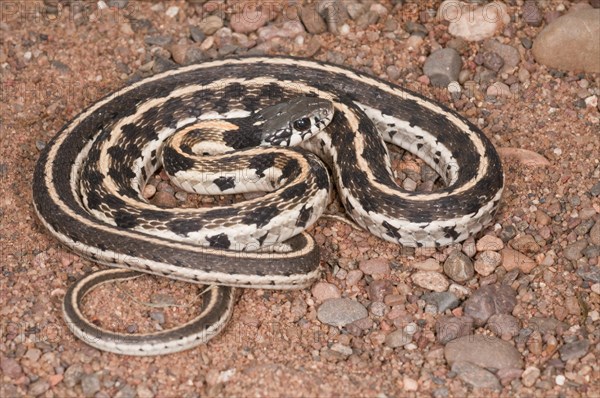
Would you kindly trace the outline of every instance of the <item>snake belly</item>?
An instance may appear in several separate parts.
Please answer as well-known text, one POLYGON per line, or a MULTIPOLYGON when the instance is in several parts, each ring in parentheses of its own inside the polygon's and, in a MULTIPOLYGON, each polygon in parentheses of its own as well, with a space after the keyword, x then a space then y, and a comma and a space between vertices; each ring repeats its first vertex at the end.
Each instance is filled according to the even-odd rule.
MULTIPOLYGON (((53 236, 72 250, 92 261, 192 282, 220 285, 208 299, 202 314, 212 314, 209 322, 201 317, 197 324, 206 329, 213 325, 212 336, 222 329, 230 315, 234 295, 231 286, 287 289, 307 287, 318 277, 319 250, 310 235, 300 231, 315 220, 323 209, 315 202, 306 208, 312 212, 303 226, 292 220, 291 233, 281 235, 288 249, 284 252, 236 251, 222 245, 216 247, 203 235, 204 242, 190 241, 190 228, 178 228, 161 218, 167 213, 194 213, 190 210, 154 209, 140 197, 140 187, 160 165, 156 157, 162 142, 178 128, 205 118, 227 119, 245 111, 301 95, 322 97, 333 102, 335 111, 330 127, 300 145, 323 159, 332 169, 335 184, 346 211, 360 226, 383 239, 410 247, 447 245, 464 240, 489 225, 499 204, 504 184, 501 164, 495 149, 482 132, 461 116, 441 105, 383 80, 342 67, 320 62, 286 57, 245 57, 213 61, 172 70, 136 82, 98 101, 66 125, 45 148, 36 166, 33 182, 34 207, 42 223, 53 236), (415 154, 437 171, 446 184, 444 188, 431 193, 407 192, 396 185, 385 142, 397 145, 415 154), (81 185, 97 186, 102 182, 98 205, 140 210, 126 211, 120 218, 134 225, 96 218, 84 204, 79 190, 81 185), (162 223, 154 232, 136 227, 162 223), (87 160, 97 151, 98 157, 94 167, 87 160)), ((142 336, 134 342, 89 324, 80 313, 79 302, 89 290, 113 277, 129 276, 126 271, 108 270, 102 277, 72 286, 65 299, 64 310, 70 329, 100 349, 134 355, 149 355, 180 351, 204 342, 204 338, 175 338, 171 335, 142 336)), ((245 218, 248 227, 257 232, 276 215, 272 210, 245 218)), ((327 177, 319 173, 310 184, 325 198, 327 177)), ((212 215, 227 221, 228 212, 212 215)), ((285 206, 275 190, 273 200, 285 206)), ((303 153, 297 162, 307 164, 303 153)), ((189 337, 191 325, 183 325, 189 337)), ((269 243, 280 242, 276 236, 269 243)), ((203 226, 211 223, 201 219, 203 226)))

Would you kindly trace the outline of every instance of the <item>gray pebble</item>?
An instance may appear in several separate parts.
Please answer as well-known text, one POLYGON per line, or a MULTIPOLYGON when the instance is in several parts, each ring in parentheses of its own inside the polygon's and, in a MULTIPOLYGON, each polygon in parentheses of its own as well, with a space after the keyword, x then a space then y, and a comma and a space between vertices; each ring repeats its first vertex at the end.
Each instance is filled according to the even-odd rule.
POLYGON ((404 346, 412 342, 412 335, 408 334, 402 330, 397 330, 392 332, 385 337, 385 343, 388 347, 395 348, 404 346))
POLYGON ((512 225, 507 225, 503 226, 499 236, 502 240, 505 244, 506 243, 516 236, 517 232, 516 228, 512 225))
POLYGON ((223 20, 217 15, 211 15, 201 20, 198 25, 198 29, 205 35, 209 36, 215 33, 219 29, 223 26, 223 20))
POLYGON ((19 378, 22 374, 22 369, 18 361, 13 358, 7 357, 0 354, 0 369, 4 375, 11 379, 15 380, 19 378))
POLYGON ((31 384, 28 389, 28 394, 31 396, 38 396, 43 394, 50 389, 50 384, 45 380, 41 379, 31 384))
POLYGON ((357 2, 351 2, 346 5, 346 9, 349 16, 352 20, 356 20, 359 17, 365 12, 365 8, 366 8, 364 5, 357 2))
POLYGON ((200 30, 197 26, 191 26, 190 29, 190 36, 194 42, 198 43, 202 43, 205 39, 206 37, 205 33, 200 30))
POLYGON ((533 45, 533 41, 528 37, 524 37, 521 39, 521 43, 525 49, 531 49, 532 45, 533 45))
POLYGON ((370 10, 363 14, 357 19, 356 23, 357 29, 358 27, 361 31, 365 29, 369 26, 373 25, 377 23, 380 17, 378 13, 370 10))
POLYGON ((456 81, 462 67, 462 60, 459 54, 456 50, 449 48, 445 48, 434 52, 426 59, 423 69, 424 73, 429 77, 431 83, 436 86, 446 87, 451 81, 456 81))
POLYGON ((97 392, 100 390, 100 380, 96 374, 84 375, 81 380, 81 384, 84 396, 88 397, 92 397, 97 392))
POLYGON ((496 72, 497 72, 503 67, 504 63, 503 59, 497 53, 493 52, 486 52, 483 56, 483 65, 487 68, 496 72))
POLYGON ((411 21, 407 21, 404 25, 404 28, 408 33, 413 34, 419 35, 423 37, 427 35, 428 33, 428 29, 423 25, 419 23, 411 21))
POLYGON ((30 360, 34 362, 38 361, 41 356, 42 353, 41 350, 40 350, 36 348, 31 348, 30 350, 29 348, 25 354, 25 357, 30 360))
POLYGON ((152 68, 153 73, 157 74, 174 68, 177 66, 176 63, 168 59, 161 57, 157 57, 154 61, 152 68))
POLYGON ((189 46, 186 51, 185 56, 184 63, 187 65, 198 63, 205 61, 208 57, 207 56, 203 51, 196 47, 192 46, 189 46))
POLYGON ((446 359, 451 365, 455 362, 460 361, 466 361, 485 368, 495 369, 514 368, 522 368, 522 357, 518 350, 510 343, 502 340, 495 337, 482 335, 469 335, 461 337, 449 342, 445 347, 444 354, 446 359))
POLYGON ((455 317, 453 316, 442 316, 437 321, 435 326, 436 332, 436 340, 442 344, 445 344, 459 337, 471 335, 473 330, 474 321, 470 316, 455 317))
POLYGON ((364 306, 357 302, 346 298, 328 299, 317 309, 317 317, 322 323, 334 326, 342 327, 355 321, 359 320, 368 316, 368 313, 364 306))
POLYGON ((523 385, 527 387, 532 387, 535 383, 539 377, 541 373, 540 369, 534 366, 528 366, 523 372, 521 377, 523 385))
POLYGON ((151 311, 149 314, 151 319, 155 320, 157 323, 161 325, 164 324, 165 320, 165 315, 163 311, 151 311))
POLYGON ((590 194, 597 197, 600 196, 600 182, 598 182, 594 184, 590 190, 590 194))
POLYGON ((117 398, 135 398, 136 394, 136 392, 134 388, 127 384, 126 384, 116 393, 114 397, 117 398))
POLYGON ((586 258, 591 259, 600 256, 600 246, 594 245, 590 245, 583 250, 582 253, 586 258))
POLYGON ((510 286, 502 285, 488 285, 480 287, 464 304, 464 313, 474 318, 476 326, 483 326, 492 315, 497 314, 511 314, 516 304, 516 292, 510 286))
POLYGON ((515 317, 511 315, 507 314, 493 314, 489 319, 487 323, 487 328, 491 331, 496 335, 500 337, 504 336, 508 336, 513 337, 518 335, 520 330, 520 324, 519 320, 515 317))
POLYGON ((57 60, 53 60, 52 62, 51 60, 51 66, 59 71, 60 73, 65 74, 70 73, 71 71, 70 67, 67 65, 57 60))
POLYGON ((561 359, 566 362, 571 359, 578 359, 586 355, 590 347, 590 341, 586 339, 575 342, 566 344, 559 349, 561 359))
POLYGON ((442 313, 449 309, 453 309, 457 307, 460 302, 458 298, 452 293, 448 292, 431 292, 423 294, 422 299, 429 304, 434 304, 438 312, 442 313))
POLYGON ((449 277, 456 282, 464 282, 470 279, 474 276, 474 268, 472 260, 466 255, 459 250, 453 250, 448 257, 444 263, 444 273, 449 277))
POLYGON ((542 335, 548 333, 558 333, 560 329, 566 329, 568 325, 564 323, 555 318, 547 317, 532 317, 529 321, 530 328, 540 332, 542 335))
POLYGON ((570 244, 564 249, 563 253, 564 257, 572 261, 576 261, 583 257, 582 251, 589 245, 585 239, 580 240, 570 244))
POLYGON ((44 141, 40 140, 36 140, 35 144, 37 149, 40 151, 44 149, 46 145, 46 143, 44 141))
POLYGON ((149 45, 151 45, 163 47, 171 43, 172 39, 172 37, 167 35, 156 35, 154 36, 147 36, 144 38, 144 42, 149 45))
POLYGON ((378 301, 379 302, 374 302, 370 305, 369 309, 372 314, 378 317, 383 317, 386 313, 388 309, 388 306, 382 302, 378 301))
POLYGON ((78 383, 79 383, 84 374, 83 366, 80 364, 73 364, 66 369, 64 375, 64 382, 67 387, 72 388, 78 383))
POLYGON ((469 362, 456 361, 452 366, 452 371, 456 373, 458 377, 470 385, 476 388, 481 388, 498 390, 502 389, 500 383, 494 374, 480 367, 469 362))
POLYGON ((535 0, 527 0, 522 8, 522 13, 523 19, 528 25, 536 27, 540 27, 543 21, 543 16, 535 0))
POLYGON ((128 5, 129 1, 130 0, 107 0, 107 5, 110 7, 115 7, 119 9, 123 9, 128 5))
POLYGON ((300 17, 303 24, 308 32, 312 34, 319 34, 324 33, 327 29, 327 25, 325 21, 317 11, 313 5, 309 6, 304 6, 300 11, 300 17))

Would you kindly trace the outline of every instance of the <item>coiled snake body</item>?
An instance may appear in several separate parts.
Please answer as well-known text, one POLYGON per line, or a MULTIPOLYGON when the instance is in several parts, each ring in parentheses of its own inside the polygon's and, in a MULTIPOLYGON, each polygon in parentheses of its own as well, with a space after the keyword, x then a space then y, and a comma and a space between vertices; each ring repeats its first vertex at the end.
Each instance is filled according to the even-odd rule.
POLYGON ((89 344, 104 350, 133 355, 150 355, 181 351, 206 341, 224 328, 233 308, 235 286, 287 289, 307 287, 318 277, 319 255, 313 239, 302 231, 316 221, 326 205, 331 180, 317 155, 330 166, 338 193, 348 215, 362 227, 381 238, 407 246, 439 246, 459 242, 480 231, 491 222, 503 190, 503 176, 499 157, 488 139, 468 121, 443 106, 377 78, 326 63, 283 57, 248 57, 214 61, 173 70, 136 82, 98 101, 67 124, 45 148, 35 170, 33 184, 35 209, 43 224, 57 240, 88 259, 119 268, 88 275, 68 290, 62 309, 70 329, 89 344), (188 323, 171 330, 144 335, 129 335, 106 331, 85 320, 78 305, 85 294, 103 282, 136 276, 135 270, 198 283, 213 284, 205 296, 200 314, 188 323), (149 204, 141 194, 146 181, 164 163, 180 187, 206 193, 231 193, 257 189, 269 191, 265 196, 230 206, 205 209, 164 209, 149 204), (418 155, 441 176, 447 187, 431 193, 408 192, 397 187, 384 140, 418 155), (298 144, 303 148, 280 148, 298 144), (214 131, 220 138, 211 140, 214 131))

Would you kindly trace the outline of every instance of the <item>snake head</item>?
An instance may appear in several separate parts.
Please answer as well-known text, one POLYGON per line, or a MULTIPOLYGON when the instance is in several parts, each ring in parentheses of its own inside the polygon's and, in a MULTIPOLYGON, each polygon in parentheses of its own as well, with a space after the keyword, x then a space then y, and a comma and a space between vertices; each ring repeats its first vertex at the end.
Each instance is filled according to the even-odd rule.
POLYGON ((334 110, 332 101, 320 98, 300 96, 268 107, 258 112, 257 115, 261 138, 261 145, 268 146, 294 146, 305 140, 310 138, 322 130, 331 122, 334 110))

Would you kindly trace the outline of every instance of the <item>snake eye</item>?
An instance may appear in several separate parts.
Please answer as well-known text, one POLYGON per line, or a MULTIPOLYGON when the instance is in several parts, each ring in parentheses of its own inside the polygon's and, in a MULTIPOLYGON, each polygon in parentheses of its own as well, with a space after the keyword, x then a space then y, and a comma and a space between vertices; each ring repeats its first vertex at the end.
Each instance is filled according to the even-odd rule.
POLYGON ((304 118, 296 120, 293 123, 293 128, 300 131, 304 131, 308 130, 311 126, 311 122, 309 118, 304 118))

